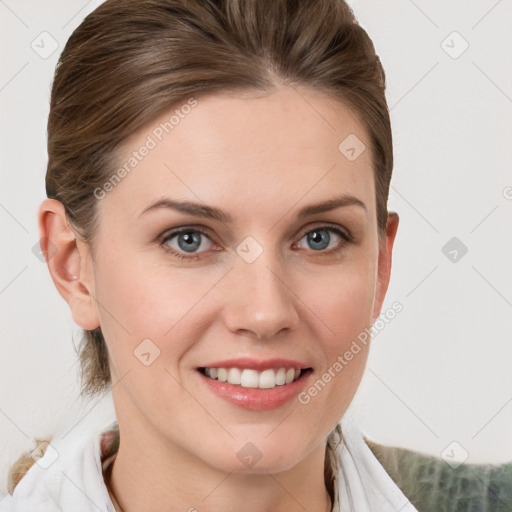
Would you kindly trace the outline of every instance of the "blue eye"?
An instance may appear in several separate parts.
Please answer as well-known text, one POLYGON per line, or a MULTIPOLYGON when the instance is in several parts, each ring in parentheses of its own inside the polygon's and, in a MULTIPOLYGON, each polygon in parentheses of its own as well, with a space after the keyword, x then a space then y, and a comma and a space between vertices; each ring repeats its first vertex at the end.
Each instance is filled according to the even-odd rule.
POLYGON ((182 259, 197 259, 200 257, 193 251, 197 251, 203 244, 202 243, 201 237, 207 237, 207 235, 201 231, 191 228, 172 232, 162 240, 165 250, 172 254, 172 255, 182 259), (177 249, 169 246, 168 242, 175 238, 178 245, 177 249), (189 255, 184 254, 177 251, 183 251, 189 255))
MULTIPOLYGON (((213 245, 207 234, 200 230, 190 227, 174 231, 162 237, 161 243, 165 251, 173 257, 183 260, 196 260, 200 259, 200 254, 207 251, 208 245, 205 239, 210 241, 210 245, 213 245)), ((321 226, 305 232, 299 240, 299 244, 304 238, 312 251, 326 256, 339 252, 355 239, 351 235, 333 226, 321 226), (334 234, 334 238, 342 239, 332 248, 327 250, 332 242, 334 234)))
POLYGON ((330 226, 321 226, 305 233, 301 240, 305 239, 309 245, 315 252, 324 251, 329 247, 332 237, 329 233, 334 233, 338 237, 345 241, 340 247, 339 241, 336 245, 333 250, 326 252, 329 254, 342 248, 351 241, 351 237, 338 229, 330 226))

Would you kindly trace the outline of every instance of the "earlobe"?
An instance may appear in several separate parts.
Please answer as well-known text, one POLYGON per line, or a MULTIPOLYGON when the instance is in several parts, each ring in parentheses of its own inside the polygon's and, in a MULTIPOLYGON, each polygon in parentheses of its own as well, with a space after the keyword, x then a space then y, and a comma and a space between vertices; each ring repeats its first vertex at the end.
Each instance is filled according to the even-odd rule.
POLYGON ((93 298, 91 294, 92 275, 89 275, 89 269, 92 273, 92 265, 88 265, 89 254, 85 242, 81 242, 73 230, 68 221, 63 204, 54 199, 46 199, 41 203, 38 213, 38 219, 41 250, 45 257, 51 277, 59 293, 69 305, 74 322, 84 329, 91 330, 100 326, 93 298), (79 249, 79 243, 83 246, 82 255, 79 249))
POLYGON ((386 229, 386 234, 381 243, 379 250, 378 263, 378 271, 373 316, 372 323, 376 320, 381 313, 382 304, 383 304, 390 280, 392 261, 392 251, 399 223, 399 215, 395 212, 389 212, 386 229))

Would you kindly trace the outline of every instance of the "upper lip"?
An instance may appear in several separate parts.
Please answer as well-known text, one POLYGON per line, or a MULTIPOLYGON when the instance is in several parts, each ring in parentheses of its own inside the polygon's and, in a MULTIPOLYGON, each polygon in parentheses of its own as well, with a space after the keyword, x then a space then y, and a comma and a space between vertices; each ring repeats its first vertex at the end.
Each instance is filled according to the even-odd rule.
POLYGON ((261 360, 245 357, 237 358, 211 362, 200 367, 203 368, 230 368, 253 369, 259 371, 263 371, 269 369, 285 367, 284 368, 306 369, 311 368, 311 366, 299 361, 285 358, 276 358, 261 360))

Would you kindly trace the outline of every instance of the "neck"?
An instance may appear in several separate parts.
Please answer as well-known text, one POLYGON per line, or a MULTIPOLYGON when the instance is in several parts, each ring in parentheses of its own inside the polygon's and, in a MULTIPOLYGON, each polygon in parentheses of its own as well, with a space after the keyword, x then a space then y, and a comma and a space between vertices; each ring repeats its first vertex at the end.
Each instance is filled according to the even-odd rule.
POLYGON ((130 432, 124 432, 116 458, 105 475, 106 484, 117 505, 116 512, 133 512, 143 510, 158 510, 162 512, 195 512, 206 509, 210 512, 234 512, 242 509, 246 512, 278 511, 283 512, 323 512, 332 510, 332 491, 327 491, 324 479, 325 444, 314 450, 295 467, 276 474, 251 474, 227 472, 212 467, 188 456, 176 447, 166 447, 165 454, 161 449, 153 451, 148 443, 139 444, 140 438, 130 438, 130 432))

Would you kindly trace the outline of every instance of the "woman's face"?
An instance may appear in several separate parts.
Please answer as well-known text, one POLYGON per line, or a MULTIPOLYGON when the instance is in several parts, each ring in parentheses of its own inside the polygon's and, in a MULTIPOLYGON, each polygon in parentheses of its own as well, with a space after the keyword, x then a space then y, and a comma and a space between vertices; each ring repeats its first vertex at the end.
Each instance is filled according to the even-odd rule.
POLYGON ((126 143, 121 164, 128 163, 122 182, 98 192, 99 228, 94 262, 82 265, 81 279, 95 300, 91 304, 110 350, 114 402, 120 427, 142 437, 147 433, 225 471, 276 472, 292 467, 323 443, 344 413, 359 385, 367 359, 368 345, 360 344, 357 353, 352 342, 378 317, 388 282, 391 249, 397 225, 390 229, 379 259, 374 178, 368 136, 362 125, 341 103, 311 90, 284 87, 271 94, 252 93, 203 96, 177 106, 134 134, 126 143), (295 377, 295 369, 303 371, 297 381, 283 385, 283 379, 295 377), (167 207, 163 201, 181 206, 167 207))

